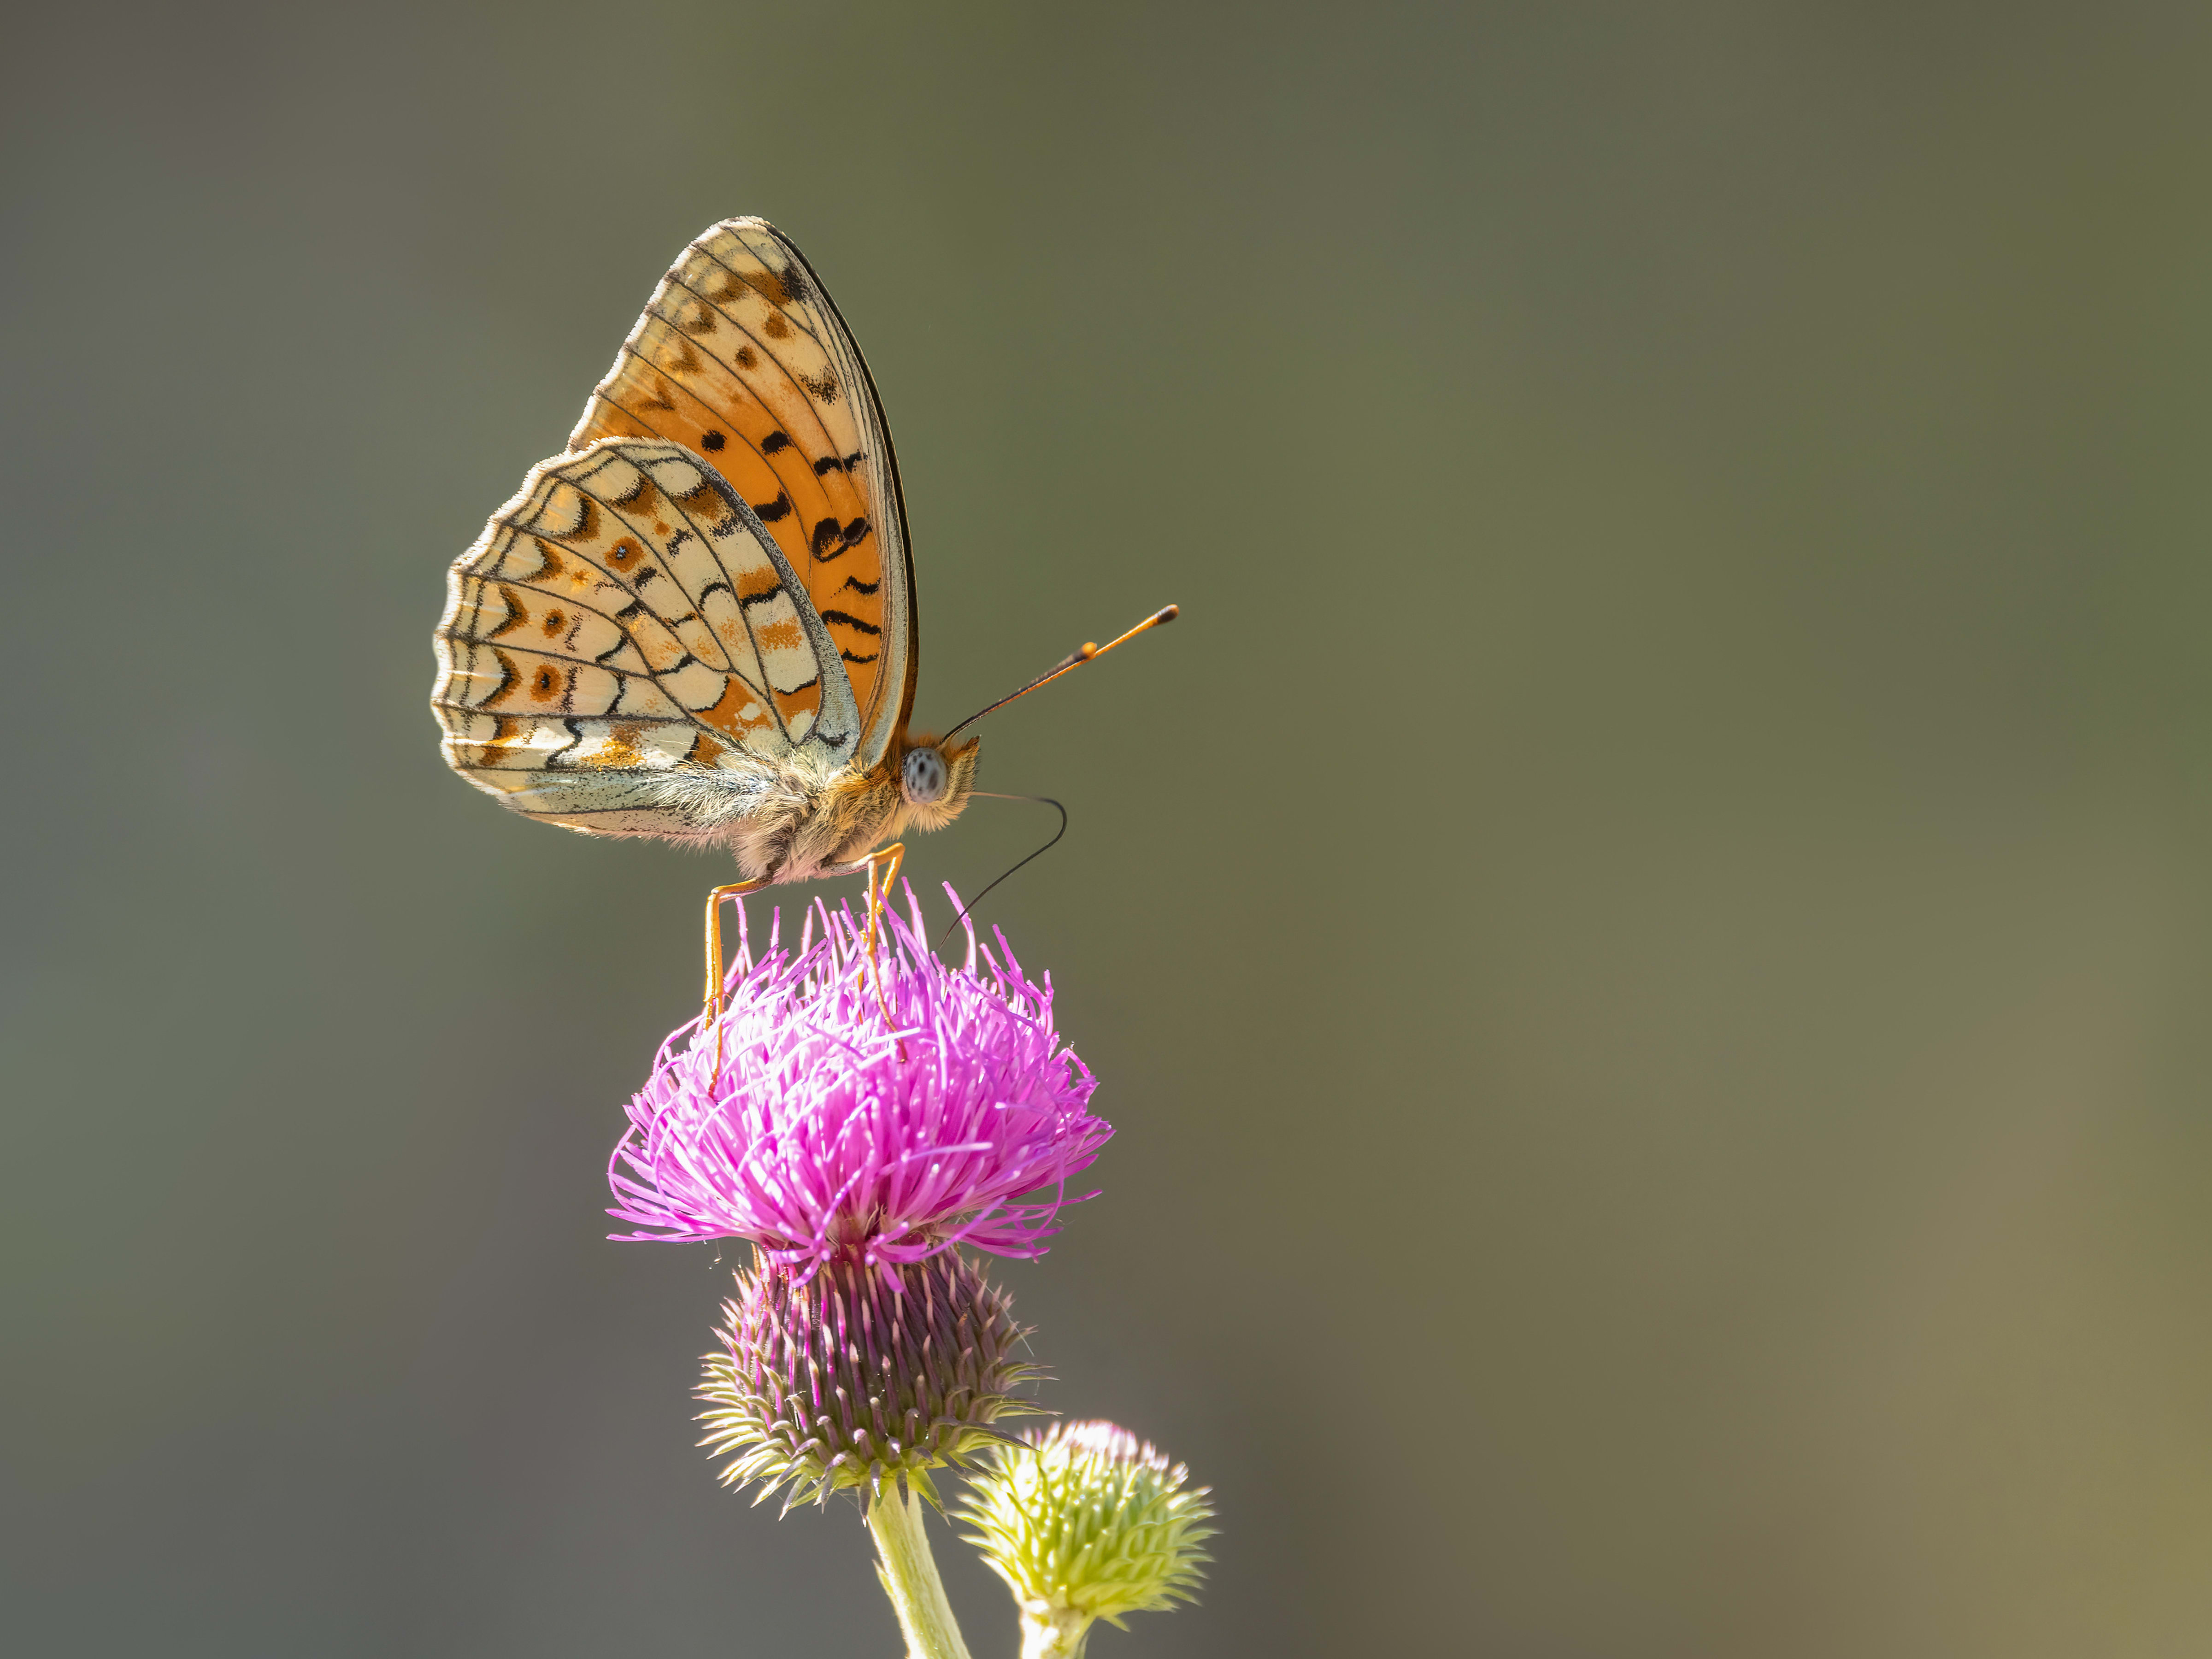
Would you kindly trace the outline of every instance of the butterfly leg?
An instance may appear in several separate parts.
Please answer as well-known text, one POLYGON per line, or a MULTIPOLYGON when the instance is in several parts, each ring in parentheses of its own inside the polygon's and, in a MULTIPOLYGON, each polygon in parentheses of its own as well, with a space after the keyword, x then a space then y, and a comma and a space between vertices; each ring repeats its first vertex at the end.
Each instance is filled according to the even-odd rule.
MULTIPOLYGON (((720 933, 720 907, 726 898, 739 897, 769 884, 766 879, 755 879, 714 887, 710 892, 705 912, 705 976, 703 1022, 718 1022, 721 1012, 724 977, 722 945, 720 933)), ((716 1024, 716 1051, 714 1078, 718 1080, 721 1054, 721 1030, 716 1024)))
POLYGON ((705 972, 704 1001, 708 1018, 718 1017, 720 1012, 724 975, 720 926, 720 906, 726 899, 744 896, 769 884, 766 879, 754 879, 715 887, 710 891, 705 911, 705 972))
MULTIPOLYGON (((865 975, 870 965, 875 963, 881 910, 889 897, 903 860, 903 842, 895 842, 869 854, 854 867, 866 869, 868 884, 868 911, 862 972, 865 975), (878 870, 884 871, 880 890, 878 885, 878 870)), ((877 999, 887 1027, 894 1023, 883 988, 879 965, 875 973, 877 999)))

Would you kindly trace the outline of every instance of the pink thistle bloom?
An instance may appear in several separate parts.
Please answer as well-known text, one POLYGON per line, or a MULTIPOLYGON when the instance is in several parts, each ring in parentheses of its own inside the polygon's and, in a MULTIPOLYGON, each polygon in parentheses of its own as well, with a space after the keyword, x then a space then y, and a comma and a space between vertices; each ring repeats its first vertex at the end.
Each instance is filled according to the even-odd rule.
POLYGON ((782 950, 776 930, 757 962, 742 932, 720 1020, 688 1022, 663 1044, 650 1079, 627 1108, 632 1123, 611 1158, 611 1215, 644 1231, 614 1237, 641 1240, 749 1239, 774 1263, 812 1268, 841 1255, 888 1269, 963 1243, 1009 1257, 1041 1255, 1066 1202, 1067 1181, 1092 1164, 1113 1127, 1087 1110, 1096 1079, 1054 1030, 1050 979, 1032 984, 995 928, 998 955, 978 946, 971 927, 966 965, 950 969, 927 949, 918 907, 908 889, 910 923, 885 908, 875 967, 863 975, 865 929, 848 909, 811 906, 796 951, 782 950), (873 981, 878 969, 892 1024, 887 1028, 873 981))

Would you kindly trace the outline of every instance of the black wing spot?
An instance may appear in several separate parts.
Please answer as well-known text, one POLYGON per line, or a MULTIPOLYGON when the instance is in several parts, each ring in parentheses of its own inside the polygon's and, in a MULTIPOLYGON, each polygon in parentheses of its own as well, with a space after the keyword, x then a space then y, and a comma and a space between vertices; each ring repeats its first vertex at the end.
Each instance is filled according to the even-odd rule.
POLYGON ((848 576, 838 592, 848 587, 865 596, 872 596, 879 591, 881 583, 865 583, 854 576, 848 576))
POLYGON ((754 507, 755 514, 765 523, 779 522, 792 513, 793 506, 787 494, 780 491, 773 502, 754 507))
POLYGON ((870 529, 868 522, 865 517, 856 519, 844 526, 842 534, 843 544, 849 547, 856 544, 866 538, 870 529))
POLYGON ((841 545, 841 527, 834 517, 817 521, 813 526, 811 538, 811 547, 813 556, 818 560, 827 556, 833 545, 841 545))
POLYGON ((845 662, 858 665, 865 665, 873 663, 878 659, 879 653, 862 656, 841 649, 841 656, 845 662))
POLYGON ((856 451, 843 458, 842 465, 848 472, 866 458, 865 451, 856 451))
POLYGON ((881 631, 879 628, 840 610, 824 610, 819 614, 825 623, 841 623, 872 635, 879 635, 881 631))
POLYGON ((763 441, 759 452, 764 455, 772 455, 793 446, 793 440, 781 430, 776 430, 769 434, 763 441))
POLYGON ((845 464, 839 457, 829 456, 816 460, 812 465, 812 470, 817 477, 825 476, 830 472, 844 471, 845 464))
POLYGON ((718 430, 707 432, 702 439, 702 447, 709 452, 719 452, 726 447, 727 441, 726 434, 718 430))

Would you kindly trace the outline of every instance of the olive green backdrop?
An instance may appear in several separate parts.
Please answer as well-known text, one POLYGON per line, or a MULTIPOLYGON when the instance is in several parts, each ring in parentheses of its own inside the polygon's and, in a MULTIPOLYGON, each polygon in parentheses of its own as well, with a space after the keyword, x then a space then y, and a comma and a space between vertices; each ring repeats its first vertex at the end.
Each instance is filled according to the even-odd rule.
MULTIPOLYGON (((1073 828, 988 908, 1054 982, 1118 1135, 1052 1255, 1006 1269, 1064 1413, 1114 1414, 1217 1486, 1225 1527, 1204 1604, 1096 1638, 1095 1656, 1316 1653, 1711 1659, 2198 1655, 2212 1626, 2211 780, 2212 15, 2201 6, 765 7, 629 5, 91 8, 9 21, 0 105, 0 500, 5 502, 4 1323, 5 1645, 43 1656, 890 1655, 897 1641, 850 1506, 777 1521, 716 1489, 687 1397, 733 1253, 605 1242, 603 1160, 659 1036, 690 1010, 705 860, 513 820, 445 773, 425 703, 445 566, 568 428, 667 262, 716 218, 763 212, 804 246, 869 352, 901 445, 926 623, 919 718, 942 723, 1170 599, 1183 621, 988 724, 984 784, 1064 797, 1073 828)), ((1042 809, 983 801, 908 866, 974 889, 1040 838, 1042 809)), ((1004 1593, 939 1534, 978 1659, 1013 1650, 1004 1593)))

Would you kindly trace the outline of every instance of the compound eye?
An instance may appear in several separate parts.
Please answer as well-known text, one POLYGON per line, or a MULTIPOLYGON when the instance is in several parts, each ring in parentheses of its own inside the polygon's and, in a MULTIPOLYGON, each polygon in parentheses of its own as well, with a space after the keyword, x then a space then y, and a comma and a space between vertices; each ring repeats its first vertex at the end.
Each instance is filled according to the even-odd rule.
POLYGON ((918 748, 907 753, 902 766, 902 791, 908 800, 918 805, 933 804, 944 797, 949 779, 946 765, 940 753, 933 748, 918 748))

